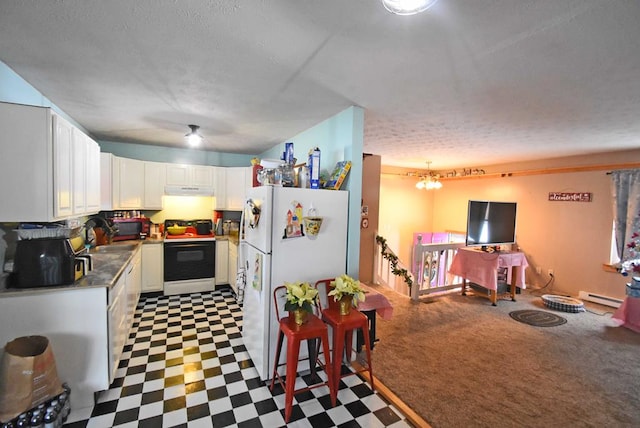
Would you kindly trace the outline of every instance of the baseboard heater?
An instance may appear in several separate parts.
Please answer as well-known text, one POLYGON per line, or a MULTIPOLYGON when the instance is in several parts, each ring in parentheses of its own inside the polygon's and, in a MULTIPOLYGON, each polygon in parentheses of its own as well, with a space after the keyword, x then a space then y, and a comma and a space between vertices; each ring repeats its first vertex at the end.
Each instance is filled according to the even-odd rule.
POLYGON ((600 304, 617 308, 621 306, 623 300, 615 298, 601 295, 584 291, 579 291, 579 298, 583 300, 589 301, 600 304))

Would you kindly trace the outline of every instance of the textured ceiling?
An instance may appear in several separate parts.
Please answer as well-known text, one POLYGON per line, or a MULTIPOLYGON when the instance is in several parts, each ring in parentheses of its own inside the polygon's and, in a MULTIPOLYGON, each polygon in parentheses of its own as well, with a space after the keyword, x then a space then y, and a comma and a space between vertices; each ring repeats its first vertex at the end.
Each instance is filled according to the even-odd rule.
POLYGON ((280 143, 354 104, 365 108, 365 152, 382 155, 382 165, 422 168, 429 159, 432 169, 458 168, 638 148, 640 141, 640 2, 633 0, 441 0, 425 14, 407 17, 390 15, 377 0, 58 0, 54 1, 6 0, 0 1, 0 59, 100 140, 182 146, 188 123, 200 125, 208 150, 255 154, 280 143))

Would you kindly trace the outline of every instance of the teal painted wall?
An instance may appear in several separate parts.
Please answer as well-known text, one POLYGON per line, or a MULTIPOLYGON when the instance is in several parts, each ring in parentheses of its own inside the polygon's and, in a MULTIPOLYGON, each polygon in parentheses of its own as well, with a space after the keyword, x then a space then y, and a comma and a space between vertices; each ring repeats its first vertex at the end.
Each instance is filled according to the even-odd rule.
MULTIPOLYGON (((359 273, 360 223, 360 210, 362 195, 362 165, 364 122, 364 110, 360 107, 352 106, 319 124, 286 141, 294 143, 294 155, 299 163, 306 162, 309 150, 316 147, 321 149, 321 169, 330 172, 338 161, 347 160, 352 160, 352 167, 343 188, 349 191, 349 219, 347 274, 357 278, 359 273)), ((286 145, 282 143, 260 154, 260 158, 273 159, 280 159, 286 145)))
POLYGON ((184 149, 150 145, 124 143, 103 141, 99 141, 101 151, 111 153, 120 157, 142 160, 171 163, 179 163, 197 165, 207 165, 231 167, 243 167, 251 165, 250 161, 255 155, 236 154, 189 149, 184 149))
POLYGON ((88 134, 88 132, 72 118, 54 104, 35 88, 16 73, 4 63, 0 60, 0 101, 4 102, 29 105, 52 108, 54 111, 88 134))

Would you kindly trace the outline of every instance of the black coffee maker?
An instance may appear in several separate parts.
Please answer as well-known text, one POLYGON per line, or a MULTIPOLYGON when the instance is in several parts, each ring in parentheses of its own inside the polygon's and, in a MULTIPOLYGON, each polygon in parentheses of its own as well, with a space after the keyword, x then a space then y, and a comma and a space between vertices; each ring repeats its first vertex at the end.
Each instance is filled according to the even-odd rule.
POLYGON ((75 280, 75 254, 68 238, 53 238, 51 239, 40 239, 18 240, 14 262, 12 286, 18 288, 47 287, 72 284, 75 280))

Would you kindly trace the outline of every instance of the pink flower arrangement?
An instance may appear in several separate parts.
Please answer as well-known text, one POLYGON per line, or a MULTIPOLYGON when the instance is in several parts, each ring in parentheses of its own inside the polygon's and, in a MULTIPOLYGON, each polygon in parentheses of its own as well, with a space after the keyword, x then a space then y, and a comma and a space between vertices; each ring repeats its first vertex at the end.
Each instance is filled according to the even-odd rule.
MULTIPOLYGON (((630 273, 635 276, 640 275, 640 231, 634 231, 631 236, 630 242, 626 244, 629 251, 630 260, 623 262, 621 268, 621 272, 625 277, 630 273)), ((640 212, 639 215, 640 218, 640 212)))

